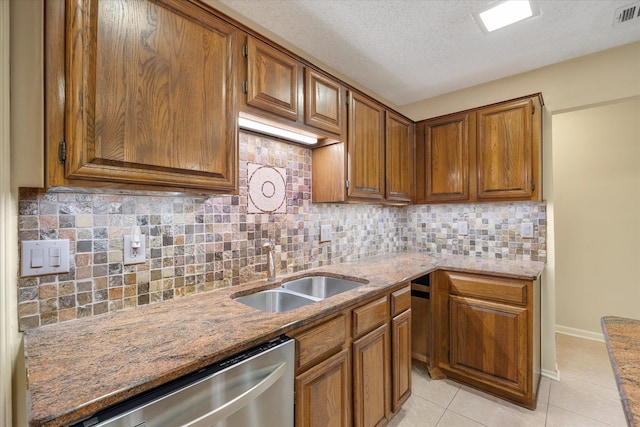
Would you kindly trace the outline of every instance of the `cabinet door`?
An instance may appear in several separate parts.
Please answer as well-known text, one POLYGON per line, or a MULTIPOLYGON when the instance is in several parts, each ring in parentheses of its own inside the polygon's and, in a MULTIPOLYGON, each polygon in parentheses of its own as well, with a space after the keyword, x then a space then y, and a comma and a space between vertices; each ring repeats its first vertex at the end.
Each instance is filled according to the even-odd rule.
POLYGON ((424 182, 419 182, 423 190, 418 196, 423 198, 422 202, 440 202, 463 201, 469 200, 470 150, 470 122, 476 117, 471 113, 463 113, 427 121, 424 126, 422 137, 423 147, 421 151, 422 156, 418 158, 419 168, 423 168, 424 182))
POLYGON ((288 119, 297 120, 298 116, 298 76, 301 66, 297 61, 281 51, 249 36, 247 40, 247 64, 248 68, 246 90, 246 104, 271 112, 288 119))
POLYGON ((385 172, 386 178, 386 199, 389 201, 404 202, 409 203, 412 198, 412 186, 414 166, 414 123, 396 114, 387 111, 386 118, 386 168, 385 172))
POLYGON ((346 427, 351 425, 351 375, 349 359, 349 350, 345 349, 341 352, 315 366, 302 374, 297 376, 295 381, 296 419, 295 426, 312 427, 346 427))
POLYGON ((351 91, 349 97, 348 144, 348 196, 354 198, 360 198, 380 200, 384 198, 384 131, 385 111, 383 107, 358 93, 351 91))
MULTIPOLYGON (((64 172, 50 174, 50 184, 59 185, 69 180, 94 180, 100 184, 121 183, 189 188, 207 191, 237 191, 237 158, 236 104, 234 95, 237 31, 198 5, 190 2, 125 0, 67 0, 46 7, 66 7, 66 22, 48 22, 48 26, 66 27, 66 74, 64 106, 66 150, 64 172)), ((47 89, 48 117, 52 117, 61 102, 56 90, 47 89)), ((55 55, 48 54, 48 73, 57 74, 55 55)), ((50 168, 62 168, 51 154, 54 150, 49 147, 50 168)), ((54 47, 58 41, 47 39, 54 47)), ((65 16, 53 13, 47 17, 65 16)))
POLYGON ((342 134, 344 123, 344 89, 342 85, 335 81, 309 68, 305 68, 305 123, 312 126, 337 134, 342 134))
POLYGON ((520 307, 453 295, 450 295, 450 355, 449 362, 450 368, 468 377, 473 378, 525 394, 527 390, 528 354, 528 319, 526 307, 520 307))
POLYGON ((392 410, 394 413, 398 411, 403 403, 408 399, 411 393, 411 360, 412 356, 411 349, 411 310, 410 308, 392 319, 391 345, 392 349, 392 410))
POLYGON ((533 99, 526 99, 477 110, 477 196, 479 200, 496 199, 529 199, 533 197, 536 189, 536 181, 534 176, 533 99))
POLYGON ((388 325, 384 324, 353 343, 353 360, 354 365, 353 376, 354 398, 354 426, 363 427, 382 426, 388 422, 390 413, 390 378, 389 329, 388 325))

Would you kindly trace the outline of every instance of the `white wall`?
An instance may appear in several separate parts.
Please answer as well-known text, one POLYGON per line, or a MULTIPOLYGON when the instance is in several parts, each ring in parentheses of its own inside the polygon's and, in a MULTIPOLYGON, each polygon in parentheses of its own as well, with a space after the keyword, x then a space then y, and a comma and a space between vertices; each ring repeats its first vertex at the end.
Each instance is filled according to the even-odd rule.
POLYGON ((553 115, 553 164, 556 217, 555 233, 557 262, 556 267, 557 323, 559 331, 602 339, 600 318, 608 314, 640 319, 640 96, 621 102, 553 115))
POLYGON ((12 408, 12 375, 13 347, 14 337, 17 333, 15 310, 15 296, 11 295, 15 288, 11 283, 12 272, 10 252, 15 242, 15 238, 9 238, 15 231, 15 221, 11 221, 13 211, 12 206, 10 188, 10 149, 9 145, 10 135, 9 96, 9 36, 9 2, 0 2, 0 305, 1 309, 0 318, 0 425, 11 426, 12 408))
MULTIPOLYGON (((10 99, 10 139, 8 123, 3 123, 0 145, 3 155, 1 169, 4 177, 0 191, 3 234, 0 239, 2 250, 0 254, 1 269, 0 286, 2 293, 0 305, 4 322, 1 326, 3 341, 1 387, 12 387, 11 397, 2 396, 3 409, 7 410, 0 425, 26 426, 26 379, 21 335, 18 330, 17 298, 18 230, 17 217, 18 187, 41 187, 44 181, 43 72, 43 2, 39 0, 0 0, 3 15, 0 27, 4 33, 9 28, 10 36, 9 51, 2 51, 2 66, 10 66, 10 97, 5 94, 0 98, 4 104, 10 99), (4 371, 7 365, 11 371, 4 371), (11 180, 4 180, 9 175, 11 180)), ((3 76, 0 84, 9 84, 3 76)))

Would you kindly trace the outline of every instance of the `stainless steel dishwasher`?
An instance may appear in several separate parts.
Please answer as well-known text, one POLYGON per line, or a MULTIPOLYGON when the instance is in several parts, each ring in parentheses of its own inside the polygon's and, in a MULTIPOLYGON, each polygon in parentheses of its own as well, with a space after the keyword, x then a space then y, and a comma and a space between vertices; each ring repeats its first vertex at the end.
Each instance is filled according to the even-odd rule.
POLYGON ((190 375, 140 395, 102 411, 74 426, 145 427, 294 427, 294 341, 285 337, 280 337, 190 375))

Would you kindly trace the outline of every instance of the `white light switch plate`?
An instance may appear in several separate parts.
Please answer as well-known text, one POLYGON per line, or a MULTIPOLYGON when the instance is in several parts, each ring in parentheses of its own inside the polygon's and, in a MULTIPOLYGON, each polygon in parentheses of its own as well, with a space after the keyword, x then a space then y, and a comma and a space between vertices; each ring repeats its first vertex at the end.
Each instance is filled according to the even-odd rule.
POLYGON ((65 273, 69 272, 69 239, 60 239, 58 240, 43 240, 21 241, 21 277, 25 277, 45 275, 65 273))
POLYGON ((320 241, 323 242, 331 241, 332 239, 332 232, 331 225, 321 225, 320 236, 320 241))

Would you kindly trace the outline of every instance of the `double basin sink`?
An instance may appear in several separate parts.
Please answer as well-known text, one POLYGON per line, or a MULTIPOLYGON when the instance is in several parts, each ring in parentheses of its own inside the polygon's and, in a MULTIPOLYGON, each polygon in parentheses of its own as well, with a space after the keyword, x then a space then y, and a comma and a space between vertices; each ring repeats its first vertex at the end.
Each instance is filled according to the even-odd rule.
POLYGON ((364 283, 351 280, 327 276, 309 276, 283 283, 279 288, 265 290, 251 294, 233 298, 236 301, 265 312, 283 312, 295 309, 330 297, 356 288, 365 284, 364 283))

